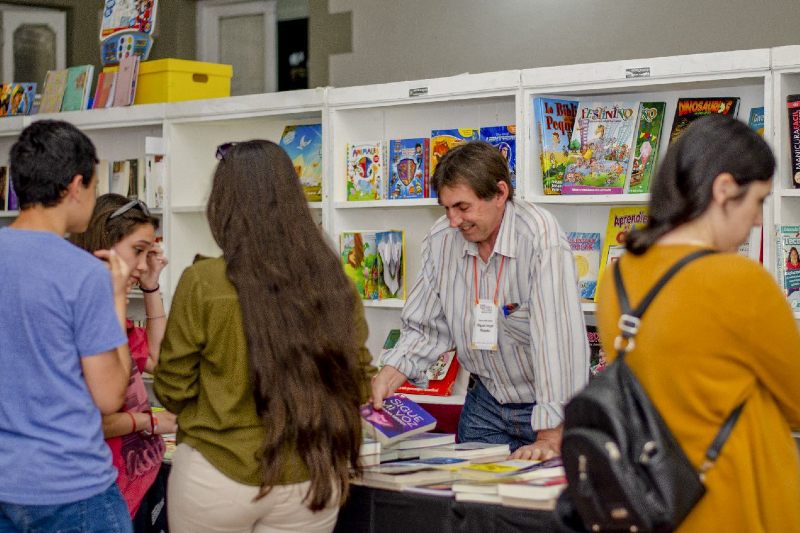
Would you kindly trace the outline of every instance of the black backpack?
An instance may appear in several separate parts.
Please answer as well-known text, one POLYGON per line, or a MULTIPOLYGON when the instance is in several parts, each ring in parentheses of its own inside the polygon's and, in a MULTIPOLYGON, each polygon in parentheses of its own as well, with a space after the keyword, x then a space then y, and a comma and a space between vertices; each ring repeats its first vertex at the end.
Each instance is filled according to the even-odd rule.
POLYGON ((677 527, 705 493, 704 472, 714 464, 745 403, 738 405, 728 417, 706 453, 706 459, 699 472, 691 464, 625 360, 626 353, 635 347, 634 338, 645 310, 668 280, 689 262, 713 252, 709 250, 701 250, 690 254, 673 265, 658 281, 635 310, 631 309, 623 283, 618 261, 614 266, 614 276, 622 316, 619 323, 621 332, 615 341, 617 359, 566 405, 561 453, 568 483, 558 502, 556 511, 562 525, 573 531, 609 531, 654 532, 671 531, 677 527))

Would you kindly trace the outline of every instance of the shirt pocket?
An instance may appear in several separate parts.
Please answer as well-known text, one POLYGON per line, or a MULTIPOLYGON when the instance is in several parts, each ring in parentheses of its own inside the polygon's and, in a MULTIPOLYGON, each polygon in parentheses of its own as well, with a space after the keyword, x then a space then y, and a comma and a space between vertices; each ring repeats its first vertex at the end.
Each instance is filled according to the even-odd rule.
POLYGON ((500 327, 500 336, 513 343, 522 344, 528 344, 530 341, 530 308, 529 304, 522 304, 511 313, 506 315, 501 312, 500 327))

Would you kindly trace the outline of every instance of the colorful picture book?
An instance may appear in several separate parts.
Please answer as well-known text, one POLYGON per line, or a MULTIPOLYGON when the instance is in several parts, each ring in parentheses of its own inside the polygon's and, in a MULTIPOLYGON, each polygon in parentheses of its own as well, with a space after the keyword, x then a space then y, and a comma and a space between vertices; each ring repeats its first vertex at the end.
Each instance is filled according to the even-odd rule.
POLYGON ((639 121, 635 152, 631 170, 631 175, 627 193, 649 193, 651 179, 655 169, 660 147, 666 106, 666 102, 641 102, 639 108, 639 121))
POLYGON ((764 129, 765 119, 764 114, 765 110, 763 106, 759 107, 755 107, 751 108, 748 120, 748 126, 754 130, 758 133, 763 137, 764 135, 764 129))
POLYGON ((44 83, 42 100, 39 109, 39 113, 56 113, 61 111, 62 102, 67 83, 68 73, 66 68, 61 70, 52 70, 47 72, 44 83))
POLYGON ((30 115, 35 98, 37 83, 11 83, 0 85, 0 116, 30 115))
POLYGON ((284 129, 280 141, 280 146, 286 151, 293 163, 296 172, 300 180, 307 202, 318 202, 322 200, 322 124, 309 124, 307 125, 287 125, 284 129))
POLYGON ((688 125, 695 120, 700 117, 715 113, 736 117, 740 99, 739 97, 706 97, 702 98, 680 98, 677 102, 676 110, 670 135, 670 144, 674 142, 688 125))
POLYGON ((405 265, 404 232, 399 230, 387 231, 359 231, 341 232, 340 237, 340 256, 345 272, 353 281, 362 299, 373 300, 394 298, 405 299, 405 265))
POLYGON ((787 96, 788 123, 790 160, 790 171, 794 188, 800 188, 800 94, 796 94, 787 96))
POLYGON ((480 139, 498 148, 498 149, 508 163, 512 188, 516 189, 516 125, 503 125, 505 126, 480 127, 479 134, 480 139))
MULTIPOLYGON (((647 224, 649 218, 647 206, 629 206, 627 207, 612 207, 609 212, 606 234, 603 240, 602 252, 598 276, 598 286, 601 281, 606 267, 618 259, 625 251, 624 241, 627 234, 631 229, 641 227, 647 224)), ((598 294, 596 290, 595 300, 598 294)))
POLYGON ((62 101, 61 111, 78 111, 87 109, 88 102, 91 91, 94 69, 94 65, 82 65, 68 68, 67 71, 67 80, 62 101))
POLYGON ((568 150, 579 102, 575 100, 570 100, 542 97, 535 97, 533 102, 535 125, 539 136, 540 146, 539 158, 542 171, 543 189, 545 195, 561 194, 561 187, 569 156, 568 150))
MULTIPOLYGON (((432 178, 435 172, 436 166, 441 159, 450 149, 473 140, 479 140, 479 130, 475 128, 460 128, 456 129, 450 129, 432 130, 431 135, 430 151, 431 153, 430 175, 432 178)), ((430 193, 430 197, 437 197, 436 192, 431 189, 430 193)))
MULTIPOLYGON (((455 350, 450 350, 442 353, 432 365, 427 369, 426 374, 428 381, 428 386, 424 388, 418 387, 407 381, 396 390, 396 392, 406 394, 420 394, 438 396, 448 396, 452 394, 453 387, 459 370, 459 365, 455 350)), ((383 357, 386 351, 394 347, 400 337, 400 329, 392 329, 387 336, 383 348, 381 355, 381 366, 383 363, 383 357)))
POLYGON ((385 169, 383 152, 384 146, 382 141, 356 143, 347 145, 347 156, 346 160, 347 170, 347 201, 367 201, 381 199, 385 169))
POLYGON ((388 156, 389 177, 386 198, 391 199, 413 199, 429 197, 429 176, 430 140, 426 138, 408 138, 406 139, 396 139, 389 141, 388 156))
POLYGON ((776 250, 778 281, 788 299, 793 310, 800 310, 800 226, 794 225, 785 225, 776 227, 777 237, 776 250))
POLYGON ((605 353, 602 347, 597 326, 593 325, 586 325, 587 339, 590 350, 590 377, 594 377, 604 370, 607 362, 605 353))
POLYGON ((97 84, 92 106, 93 109, 98 109, 110 107, 113 102, 113 96, 117 72, 113 72, 101 71, 99 75, 98 74, 97 84))
POLYGON ((601 248, 601 233, 569 232, 567 236, 575 261, 579 287, 579 295, 582 300, 587 301, 593 301, 598 280, 601 248))
POLYGON ((404 396, 394 395, 385 399, 381 410, 375 410, 371 404, 365 404, 360 410, 363 426, 368 436, 380 442, 382 446, 388 446, 416 434, 431 430, 436 426, 437 420, 416 403, 404 396))
POLYGON ((562 185, 562 194, 623 194, 629 172, 638 117, 638 103, 612 102, 590 102, 580 102, 576 115, 575 124, 569 146, 569 159, 562 185))

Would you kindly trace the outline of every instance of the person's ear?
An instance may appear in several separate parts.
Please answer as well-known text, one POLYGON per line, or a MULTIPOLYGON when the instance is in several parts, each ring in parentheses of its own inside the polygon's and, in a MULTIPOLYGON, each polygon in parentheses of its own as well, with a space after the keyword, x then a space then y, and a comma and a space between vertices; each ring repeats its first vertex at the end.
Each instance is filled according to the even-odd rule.
POLYGON ((724 205, 727 201, 737 197, 740 191, 740 187, 736 182, 732 174, 725 172, 715 176, 712 186, 712 196, 714 201, 720 205, 724 205))
POLYGON ((66 190, 65 196, 70 198, 77 199, 81 188, 85 188, 83 185, 83 176, 79 174, 74 176, 69 183, 66 190))
POLYGON ((509 194, 509 185, 504 181, 500 181, 496 183, 500 190, 497 195, 497 200, 501 203, 505 203, 508 198, 509 194))

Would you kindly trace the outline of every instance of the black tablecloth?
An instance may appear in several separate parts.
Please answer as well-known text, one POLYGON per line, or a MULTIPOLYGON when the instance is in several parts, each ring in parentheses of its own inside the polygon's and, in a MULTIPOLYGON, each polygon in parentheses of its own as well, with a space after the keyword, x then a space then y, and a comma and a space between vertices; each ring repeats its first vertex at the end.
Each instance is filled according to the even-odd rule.
POLYGON ((350 499, 340 511, 335 533, 446 533, 537 532, 560 531, 550 511, 543 511, 511 508, 495 505, 456 502, 452 497, 442 497, 404 492, 389 491, 360 486, 352 486, 350 499))

